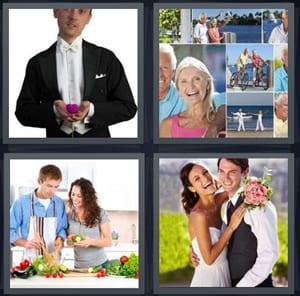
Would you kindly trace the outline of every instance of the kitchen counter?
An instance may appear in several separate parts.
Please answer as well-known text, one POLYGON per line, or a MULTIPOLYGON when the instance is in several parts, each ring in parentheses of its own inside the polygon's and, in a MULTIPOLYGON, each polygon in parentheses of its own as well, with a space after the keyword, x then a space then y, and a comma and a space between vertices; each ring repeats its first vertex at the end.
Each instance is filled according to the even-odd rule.
POLYGON ((90 277, 88 276, 83 277, 79 276, 59 278, 48 278, 41 276, 34 276, 27 279, 14 278, 10 279, 10 289, 19 288, 44 288, 42 289, 52 288, 112 288, 116 289, 121 288, 138 288, 139 279, 135 279, 120 277, 108 276, 100 278, 97 278, 95 274, 92 274, 90 277))
MULTIPOLYGON (((107 254, 109 260, 113 259, 117 259, 124 255, 128 256, 132 253, 134 253, 138 255, 139 251, 138 249, 139 245, 137 244, 124 243, 120 243, 114 246, 105 248, 105 250, 107 254)), ((61 263, 65 264, 70 269, 74 268, 74 254, 73 247, 67 247, 67 246, 62 249, 62 254, 61 263)), ((11 266, 16 265, 23 259, 24 249, 23 247, 12 247, 11 250, 11 266)))

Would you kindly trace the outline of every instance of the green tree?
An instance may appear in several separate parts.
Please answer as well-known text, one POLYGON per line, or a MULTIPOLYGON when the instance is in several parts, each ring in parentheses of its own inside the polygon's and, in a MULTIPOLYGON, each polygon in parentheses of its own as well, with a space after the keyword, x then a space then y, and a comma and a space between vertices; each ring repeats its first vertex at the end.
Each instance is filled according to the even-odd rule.
POLYGON ((172 36, 176 38, 177 39, 179 34, 180 20, 180 9, 160 9, 159 16, 159 24, 160 32, 166 31, 167 30, 171 30, 172 32, 172 36))
POLYGON ((287 279, 288 277, 288 223, 287 219, 283 219, 279 218, 278 221, 278 228, 279 248, 280 252, 279 253, 279 257, 273 269, 273 274, 278 277, 287 279))
POLYGON ((159 265, 160 273, 165 273, 173 271, 190 265, 190 260, 189 256, 190 250, 190 241, 187 222, 187 218, 182 214, 165 213, 160 215, 159 234, 160 235, 159 246, 159 265))

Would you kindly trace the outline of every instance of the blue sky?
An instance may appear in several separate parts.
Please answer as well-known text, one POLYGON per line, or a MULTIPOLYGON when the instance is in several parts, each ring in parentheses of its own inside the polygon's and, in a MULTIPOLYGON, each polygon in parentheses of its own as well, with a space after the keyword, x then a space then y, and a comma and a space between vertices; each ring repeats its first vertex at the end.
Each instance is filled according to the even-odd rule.
POLYGON ((227 94, 227 103, 229 106, 232 105, 247 105, 251 106, 256 105, 273 105, 273 93, 268 92, 252 93, 254 92, 248 93, 250 92, 246 93, 233 93, 227 94))
MULTIPOLYGON (((198 19, 199 15, 203 12, 205 12, 208 16, 209 17, 214 17, 218 15, 221 10, 222 9, 192 9, 192 19, 198 19)), ((263 10, 259 9, 232 9, 224 8, 223 11, 224 12, 220 19, 223 19, 224 17, 224 13, 225 13, 229 10, 232 14, 236 14, 241 16, 245 14, 245 15, 249 15, 251 12, 254 16, 257 12, 261 12, 263 10)), ((264 10, 268 10, 271 12, 279 11, 283 11, 285 9, 281 9, 279 8, 277 9, 262 9, 264 10)))
POLYGON ((248 53, 251 55, 252 54, 252 50, 256 50, 259 55, 265 60, 273 60, 273 45, 267 44, 235 44, 233 45, 227 44, 226 50, 227 52, 228 60, 228 64, 233 65, 231 64, 235 64, 241 52, 246 48, 248 49, 248 53))
MULTIPOLYGON (((192 19, 198 19, 200 13, 205 12, 208 16, 209 17, 214 17, 218 15, 221 10, 222 9, 192 9, 192 19)), ((254 15, 256 14, 254 13, 261 11, 260 9, 229 9, 225 8, 223 9, 224 13, 230 10, 232 14, 236 14, 241 15, 246 14, 247 16, 250 12, 251 13, 254 15)), ((222 15, 221 19, 225 18, 224 17, 224 15, 222 15)))

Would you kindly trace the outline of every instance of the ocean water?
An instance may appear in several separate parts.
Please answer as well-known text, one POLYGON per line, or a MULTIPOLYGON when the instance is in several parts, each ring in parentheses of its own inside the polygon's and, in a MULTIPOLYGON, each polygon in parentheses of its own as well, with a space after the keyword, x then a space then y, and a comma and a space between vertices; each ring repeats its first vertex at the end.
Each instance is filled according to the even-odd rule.
POLYGON ((263 26, 264 38, 264 42, 267 43, 268 43, 268 42, 271 32, 275 26, 279 25, 283 22, 280 20, 279 19, 276 23, 274 22, 267 21, 263 21, 263 26))
MULTIPOLYGON (((265 130, 273 130, 273 106, 267 105, 255 105, 251 106, 231 105, 232 106, 227 106, 227 116, 233 115, 231 114, 237 112, 241 107, 244 113, 258 113, 259 109, 266 113, 263 116, 262 120, 265 130)), ((246 130, 255 130, 257 121, 257 116, 253 116, 252 119, 246 120, 244 120, 244 125, 246 130)), ((238 126, 238 121, 234 121, 227 118, 227 129, 228 131, 233 130, 237 130, 238 126)))
POLYGON ((236 43, 261 43, 262 31, 262 27, 258 25, 227 25, 220 31, 223 32, 231 32, 236 33, 236 43))

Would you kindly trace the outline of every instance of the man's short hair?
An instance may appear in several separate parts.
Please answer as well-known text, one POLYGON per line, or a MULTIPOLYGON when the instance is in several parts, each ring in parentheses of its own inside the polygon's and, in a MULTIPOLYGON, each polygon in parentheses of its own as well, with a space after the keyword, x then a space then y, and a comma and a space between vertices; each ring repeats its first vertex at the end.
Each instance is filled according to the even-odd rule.
POLYGON ((274 99, 276 100, 274 100, 275 106, 275 110, 276 112, 276 108, 281 105, 283 101, 287 96, 288 99, 288 93, 284 92, 279 92, 281 93, 275 93, 274 99))
POLYGON ((207 18, 207 14, 203 12, 203 14, 202 12, 199 16, 199 19, 207 18))
POLYGON ((46 165, 41 168, 39 172, 39 180, 40 178, 43 182, 44 181, 48 178, 54 180, 62 180, 62 175, 61 171, 57 166, 53 165, 46 165))
MULTIPOLYGON (((234 159, 226 159, 226 160, 231 162, 236 165, 240 167, 242 172, 245 172, 248 168, 249 170, 249 160, 248 158, 242 159, 244 158, 238 158, 234 159)), ((217 164, 218 170, 219 168, 220 161, 224 158, 219 158, 217 164)))
POLYGON ((284 10, 282 13, 282 19, 286 18, 287 16, 288 18, 288 10, 284 10))
POLYGON ((176 68, 177 63, 177 59, 175 54, 174 49, 170 44, 164 43, 160 43, 159 46, 159 51, 160 53, 164 53, 168 54, 171 60, 172 71, 173 70, 177 69, 176 68))

